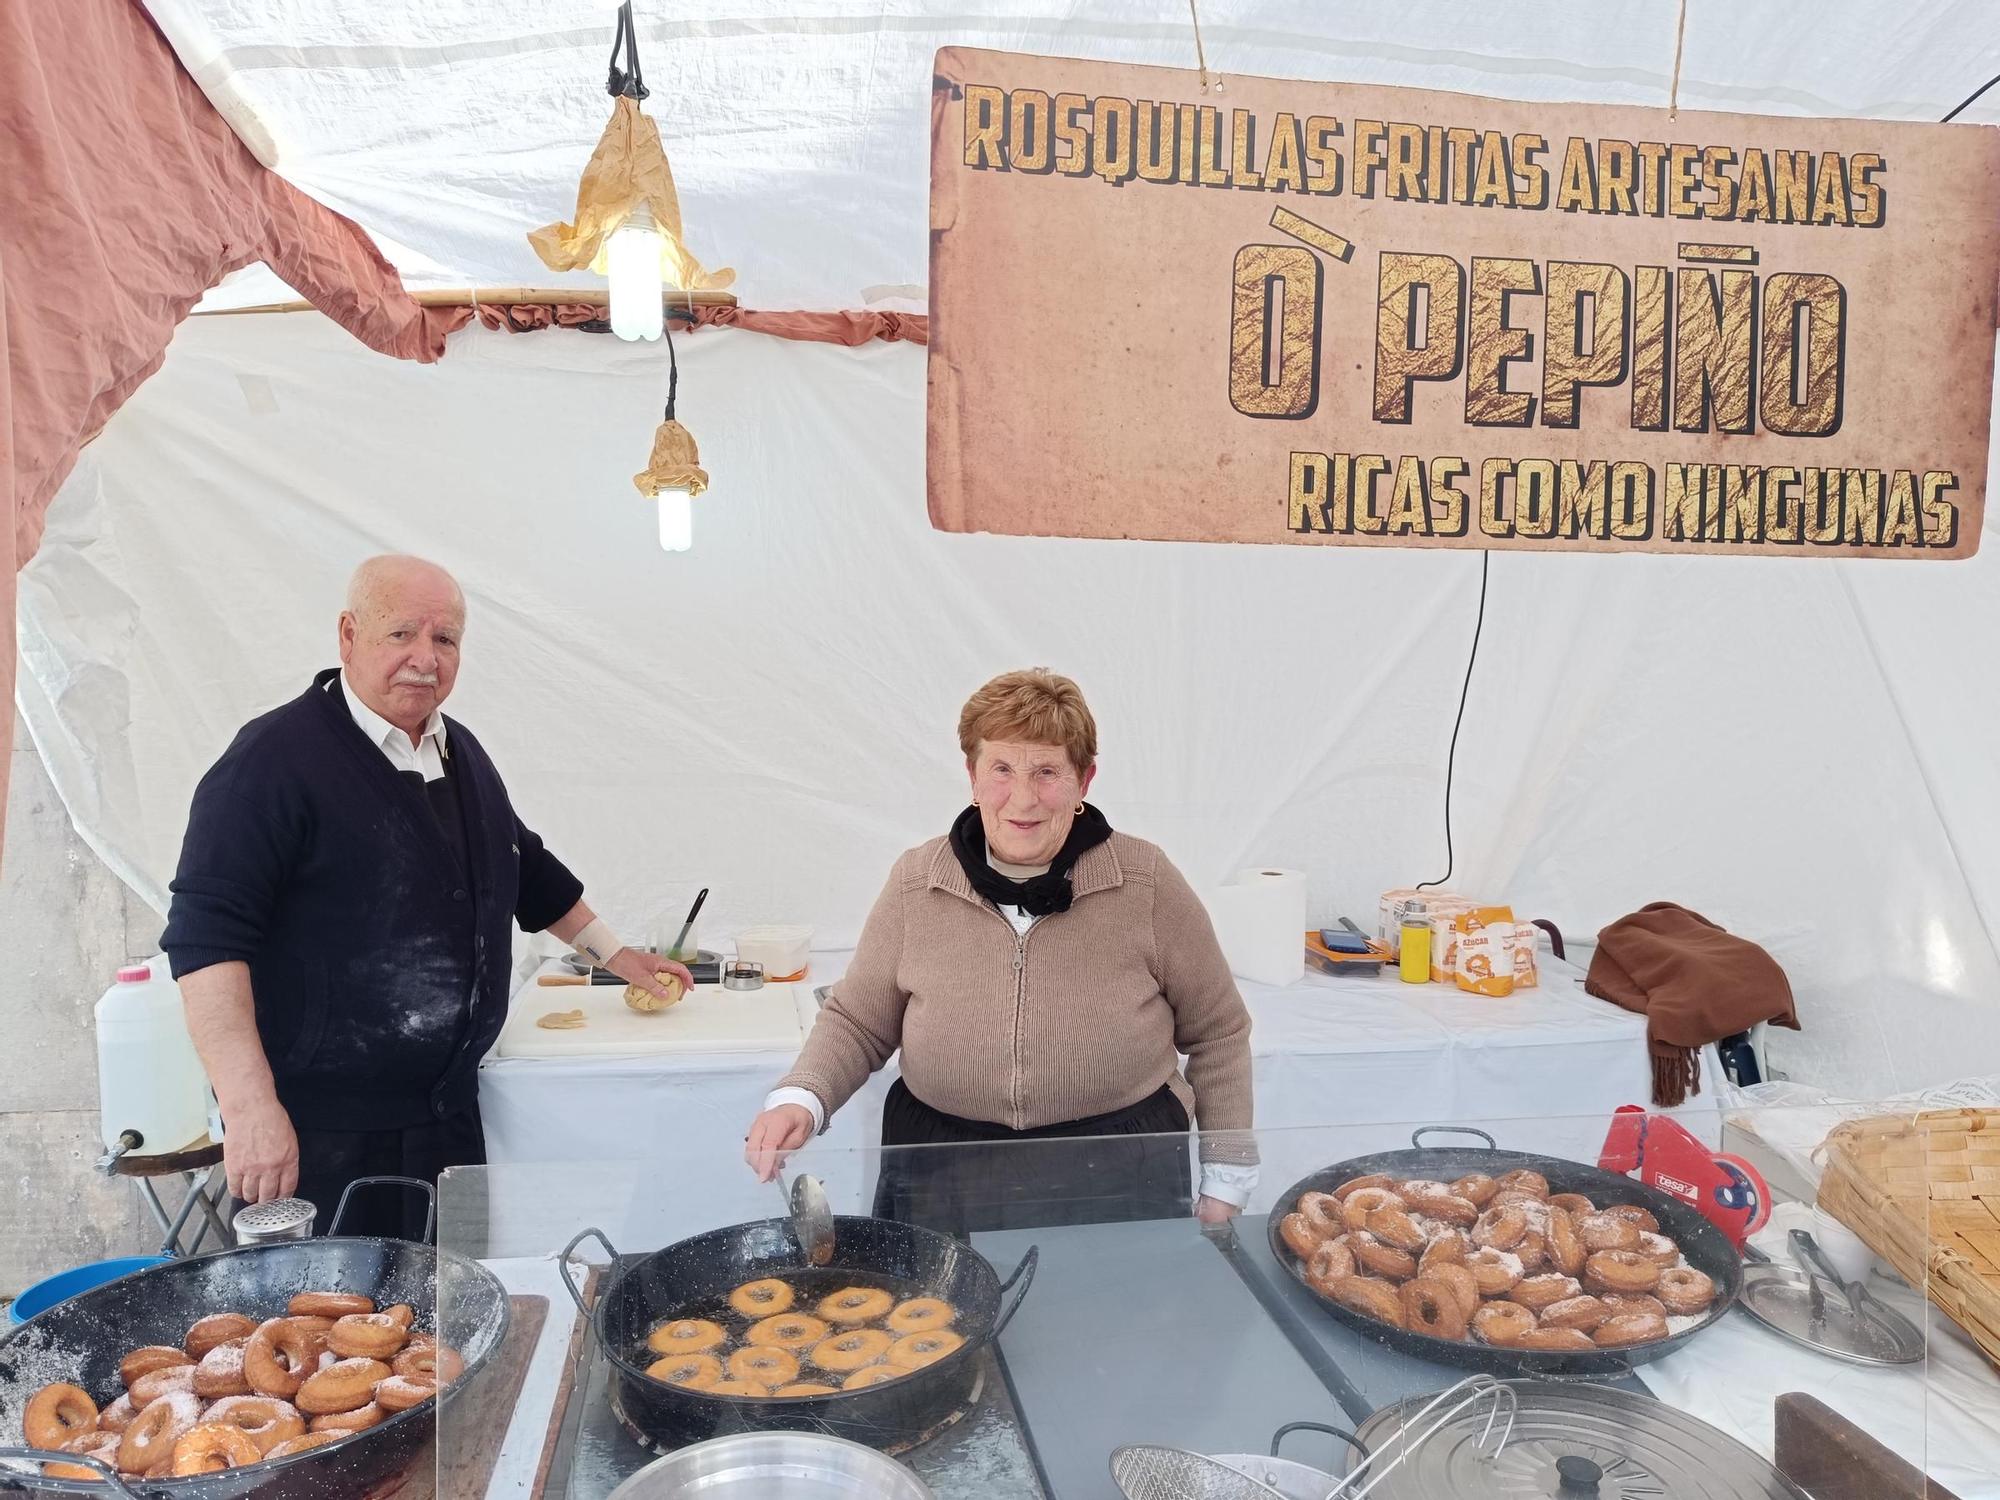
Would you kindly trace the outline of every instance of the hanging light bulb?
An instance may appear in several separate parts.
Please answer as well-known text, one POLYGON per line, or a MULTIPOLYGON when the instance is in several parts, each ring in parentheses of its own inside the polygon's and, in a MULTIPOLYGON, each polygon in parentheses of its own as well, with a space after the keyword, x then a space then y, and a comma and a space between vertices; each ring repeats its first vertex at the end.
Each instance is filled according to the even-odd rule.
POLYGON ((671 487, 661 489, 657 497, 659 543, 663 550, 670 553, 686 552, 692 547, 692 493, 686 488, 671 487))
POLYGON ((689 551, 692 544, 692 499, 708 488, 708 475, 701 465, 695 440, 676 418, 678 368, 671 333, 666 338, 670 361, 669 391, 662 422, 656 429, 647 470, 633 477, 636 489, 656 501, 659 543, 669 553, 689 551))
POLYGON ((647 200, 641 198, 606 244, 606 262, 609 285, 609 320, 614 334, 627 341, 658 340, 663 334, 663 287, 662 272, 664 243, 647 200))

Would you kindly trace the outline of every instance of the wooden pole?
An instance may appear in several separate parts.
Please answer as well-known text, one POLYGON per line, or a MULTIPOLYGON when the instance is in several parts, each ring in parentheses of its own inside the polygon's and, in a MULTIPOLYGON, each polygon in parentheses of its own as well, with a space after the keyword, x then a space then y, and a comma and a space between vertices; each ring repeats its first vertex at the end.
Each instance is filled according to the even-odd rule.
MULTIPOLYGON (((409 293, 418 304, 429 307, 489 305, 582 305, 608 309, 609 292, 601 288, 556 288, 498 287, 494 288, 426 290, 409 293)), ((695 292, 667 291, 662 299, 669 312, 695 307, 730 307, 738 304, 734 295, 727 292, 695 292)), ((222 308, 197 312, 197 316, 219 316, 316 311, 311 303, 300 300, 238 308, 222 308)))

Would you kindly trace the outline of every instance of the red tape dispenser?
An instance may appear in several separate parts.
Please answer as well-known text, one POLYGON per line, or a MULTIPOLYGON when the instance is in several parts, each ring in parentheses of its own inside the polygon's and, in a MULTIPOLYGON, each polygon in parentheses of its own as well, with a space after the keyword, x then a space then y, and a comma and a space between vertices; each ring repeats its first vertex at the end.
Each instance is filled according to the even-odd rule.
POLYGON ((1676 1120, 1632 1104, 1617 1109, 1598 1162, 1602 1169, 1626 1175, 1636 1173, 1642 1182, 1696 1209, 1727 1236, 1737 1248, 1771 1217, 1772 1192, 1756 1168, 1740 1157, 1712 1151, 1676 1120))

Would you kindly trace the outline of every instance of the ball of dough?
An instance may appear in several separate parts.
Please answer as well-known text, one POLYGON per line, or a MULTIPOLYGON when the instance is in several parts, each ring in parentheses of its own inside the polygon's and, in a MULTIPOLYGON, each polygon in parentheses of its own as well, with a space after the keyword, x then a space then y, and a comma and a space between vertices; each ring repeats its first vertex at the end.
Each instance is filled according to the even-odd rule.
POLYGON ((655 978, 669 996, 665 1000, 636 984, 627 986, 624 992, 624 1001, 629 1008, 640 1013, 656 1012, 676 1003, 683 997, 684 988, 678 976, 670 972, 656 972, 655 978))

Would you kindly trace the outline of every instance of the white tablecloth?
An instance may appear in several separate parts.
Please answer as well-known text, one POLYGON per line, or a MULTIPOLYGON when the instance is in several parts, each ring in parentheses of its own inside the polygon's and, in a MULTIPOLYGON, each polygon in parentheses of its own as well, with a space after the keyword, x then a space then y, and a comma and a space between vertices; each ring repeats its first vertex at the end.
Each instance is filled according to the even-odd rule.
MULTIPOLYGON (((1407 1145, 1412 1127, 1428 1123, 1476 1124, 1490 1129, 1504 1146, 1595 1161, 1610 1113, 1621 1104, 1646 1102, 1652 1081, 1642 1018, 1583 994, 1579 971, 1549 960, 1540 986, 1507 999, 1480 998, 1441 985, 1403 985, 1392 973, 1336 978, 1312 974, 1285 988, 1240 982, 1251 1016, 1257 1119, 1264 1169, 1253 1212, 1304 1173, 1346 1157, 1407 1145)), ((782 1053, 752 1052, 625 1058, 489 1060, 482 1073, 481 1097, 490 1159, 494 1164, 653 1161, 670 1187, 734 1202, 742 1188, 741 1142, 765 1095, 793 1060, 782 1053)), ((837 1115, 815 1153, 861 1152, 877 1144, 883 1095, 894 1076, 893 1063, 837 1115)), ((809 984, 827 985, 844 970, 849 954, 815 954, 809 984)), ((858 1174, 842 1208, 858 1208, 867 1174, 858 1174)), ((547 993, 527 988, 515 1003, 541 1004, 547 993)))

